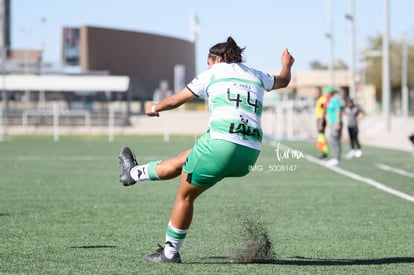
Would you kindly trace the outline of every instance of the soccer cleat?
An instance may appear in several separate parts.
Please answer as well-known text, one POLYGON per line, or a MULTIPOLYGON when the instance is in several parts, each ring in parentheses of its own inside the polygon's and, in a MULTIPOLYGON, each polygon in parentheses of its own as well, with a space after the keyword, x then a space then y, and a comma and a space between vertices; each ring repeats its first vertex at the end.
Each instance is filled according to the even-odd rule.
POLYGON ((355 153, 355 157, 359 158, 360 157, 361 157, 363 153, 362 152, 361 150, 356 150, 355 153))
POLYGON ((355 150, 351 150, 347 153, 346 157, 347 159, 351 159, 352 158, 356 155, 356 151, 355 150))
POLYGON ((331 167, 340 165, 339 164, 339 160, 334 158, 326 162, 326 166, 331 167))
POLYGON ((164 251, 164 247, 158 244, 158 248, 155 253, 151 254, 145 255, 143 259, 147 262, 158 263, 181 263, 181 258, 179 253, 177 253, 170 259, 165 256, 164 251))
POLYGON ((130 149, 129 147, 123 147, 120 152, 119 157, 118 156, 121 167, 120 182, 125 186, 129 186, 134 184, 137 182, 131 177, 130 172, 130 170, 138 164, 133 153, 130 149))
POLYGON ((326 153, 322 153, 319 158, 319 159, 323 160, 328 158, 328 155, 326 153))

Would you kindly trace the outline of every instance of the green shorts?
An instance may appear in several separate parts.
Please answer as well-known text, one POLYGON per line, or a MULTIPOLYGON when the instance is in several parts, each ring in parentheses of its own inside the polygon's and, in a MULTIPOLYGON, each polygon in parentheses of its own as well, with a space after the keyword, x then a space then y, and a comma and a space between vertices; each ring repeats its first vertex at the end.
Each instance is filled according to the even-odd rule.
POLYGON ((207 132, 197 140, 196 144, 192 149, 183 167, 183 172, 188 173, 187 180, 188 182, 197 187, 204 188, 209 188, 221 180, 226 177, 240 177, 248 174, 252 165, 254 165, 260 153, 259 150, 254 149, 227 141, 211 138, 209 133, 207 132))

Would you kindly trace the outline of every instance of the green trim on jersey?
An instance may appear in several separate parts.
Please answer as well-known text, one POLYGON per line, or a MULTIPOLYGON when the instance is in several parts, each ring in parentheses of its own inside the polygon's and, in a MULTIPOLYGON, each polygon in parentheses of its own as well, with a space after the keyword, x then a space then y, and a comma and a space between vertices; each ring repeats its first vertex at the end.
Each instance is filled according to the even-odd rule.
POLYGON ((231 142, 257 150, 261 150, 261 144, 263 133, 261 129, 261 118, 264 106, 263 100, 264 90, 270 90, 274 85, 275 77, 263 72, 248 67, 240 63, 229 64, 223 62, 214 65, 208 70, 197 76, 187 86, 196 94, 205 94, 208 100, 209 110, 211 114, 209 120, 209 126, 212 138, 219 139, 231 142))
POLYGON ((207 92, 211 85, 222 82, 236 82, 250 84, 259 87, 263 89, 265 88, 263 82, 258 82, 251 80, 244 79, 238 78, 222 78, 216 79, 214 73, 211 77, 210 82, 207 87, 206 90, 207 92))
POLYGON ((210 127, 212 131, 219 133, 228 134, 226 135, 232 134, 236 135, 246 140, 262 142, 263 133, 262 129, 255 128, 238 120, 233 120, 229 119, 227 120, 223 119, 221 120, 214 120, 210 122, 210 127))

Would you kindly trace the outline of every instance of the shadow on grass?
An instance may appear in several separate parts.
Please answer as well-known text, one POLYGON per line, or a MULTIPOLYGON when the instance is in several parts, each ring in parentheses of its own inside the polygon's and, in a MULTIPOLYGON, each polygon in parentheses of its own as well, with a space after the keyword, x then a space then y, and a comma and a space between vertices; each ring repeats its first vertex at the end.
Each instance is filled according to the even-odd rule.
POLYGON ((72 246, 69 248, 78 249, 101 249, 116 248, 116 246, 110 245, 92 245, 86 246, 88 245, 84 245, 82 246, 72 246))
POLYGON ((245 264, 269 264, 286 265, 309 266, 340 266, 363 265, 382 265, 389 264, 410 263, 414 263, 414 257, 392 257, 372 259, 331 259, 309 258, 298 256, 286 259, 255 259, 251 261, 247 262, 242 262, 237 259, 232 257, 222 256, 217 256, 213 257, 206 257, 201 259, 216 260, 222 260, 208 263, 220 264, 218 263, 245 264))

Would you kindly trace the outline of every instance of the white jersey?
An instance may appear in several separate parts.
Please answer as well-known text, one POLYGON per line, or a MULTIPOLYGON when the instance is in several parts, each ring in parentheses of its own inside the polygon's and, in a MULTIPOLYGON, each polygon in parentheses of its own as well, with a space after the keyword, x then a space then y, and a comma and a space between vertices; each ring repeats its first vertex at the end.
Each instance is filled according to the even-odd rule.
POLYGON ((188 89, 197 96, 205 94, 208 99, 209 108, 211 113, 210 117, 209 126, 210 134, 213 139, 220 139, 225 140, 259 150, 261 149, 263 134, 261 127, 261 117, 263 106, 263 95, 265 90, 270 91, 274 84, 274 76, 248 67, 240 63, 218 63, 213 65, 210 69, 197 76, 192 82, 187 85, 188 89))

